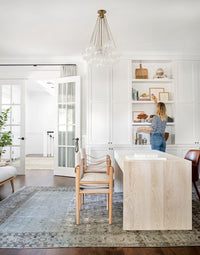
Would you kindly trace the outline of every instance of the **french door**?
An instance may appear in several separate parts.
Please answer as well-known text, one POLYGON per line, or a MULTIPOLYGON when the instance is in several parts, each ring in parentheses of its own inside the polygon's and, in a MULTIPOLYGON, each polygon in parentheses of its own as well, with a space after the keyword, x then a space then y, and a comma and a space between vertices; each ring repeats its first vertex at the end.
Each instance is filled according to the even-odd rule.
POLYGON ((57 122, 55 136, 55 147, 54 174, 58 175, 75 177, 75 167, 77 163, 77 153, 79 149, 80 133, 80 76, 72 76, 70 77, 65 77, 57 79, 56 80, 57 95, 56 96, 57 117, 56 118, 57 122))
POLYGON ((11 131, 12 141, 12 145, 4 148, 6 152, 2 155, 2 159, 9 159, 10 163, 8 164, 15 166, 18 174, 25 174, 25 80, 0 80, 0 111, 5 111, 3 110, 9 109, 8 119, 4 129, 1 131, 11 131))

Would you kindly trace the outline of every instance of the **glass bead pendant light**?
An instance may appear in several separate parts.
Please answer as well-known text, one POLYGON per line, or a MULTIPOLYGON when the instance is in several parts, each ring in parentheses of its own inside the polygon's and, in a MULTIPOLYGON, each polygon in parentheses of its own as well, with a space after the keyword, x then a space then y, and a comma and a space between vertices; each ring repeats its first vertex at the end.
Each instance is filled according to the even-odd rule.
POLYGON ((99 15, 96 22, 92 35, 90 42, 90 44, 88 48, 87 47, 83 56, 86 61, 91 65, 102 66, 112 66, 113 63, 117 60, 118 56, 116 51, 116 47, 112 36, 110 28, 107 21, 106 16, 105 17, 106 11, 104 10, 98 10, 99 15))

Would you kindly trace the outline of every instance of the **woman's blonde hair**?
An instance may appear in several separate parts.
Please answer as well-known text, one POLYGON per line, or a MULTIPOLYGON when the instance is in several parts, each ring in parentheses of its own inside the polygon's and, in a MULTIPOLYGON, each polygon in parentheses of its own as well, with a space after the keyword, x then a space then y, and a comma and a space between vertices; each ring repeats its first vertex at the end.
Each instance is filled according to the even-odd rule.
POLYGON ((160 103, 157 103, 156 111, 156 115, 160 117, 162 120, 163 121, 165 121, 167 117, 166 111, 166 107, 164 103, 162 102, 158 102, 160 103))

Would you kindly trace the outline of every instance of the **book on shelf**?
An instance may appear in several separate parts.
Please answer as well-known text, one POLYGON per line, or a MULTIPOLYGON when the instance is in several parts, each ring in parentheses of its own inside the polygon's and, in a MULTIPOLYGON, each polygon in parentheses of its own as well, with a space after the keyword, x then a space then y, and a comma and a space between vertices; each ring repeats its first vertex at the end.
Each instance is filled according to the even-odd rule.
POLYGON ((149 98, 139 98, 138 101, 151 101, 151 99, 149 98))

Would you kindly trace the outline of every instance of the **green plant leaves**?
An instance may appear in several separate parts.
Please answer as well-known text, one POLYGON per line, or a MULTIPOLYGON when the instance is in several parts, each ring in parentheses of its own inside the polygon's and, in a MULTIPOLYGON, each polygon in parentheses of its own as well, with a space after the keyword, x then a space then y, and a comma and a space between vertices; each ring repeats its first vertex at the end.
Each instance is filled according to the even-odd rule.
POLYGON ((0 130, 6 123, 8 118, 8 114, 10 110, 10 108, 7 109, 1 112, 0 119, 0 130))
POLYGON ((2 149, 4 148, 4 147, 12 145, 12 142, 11 131, 3 132, 1 131, 4 127, 4 126, 6 123, 8 118, 8 114, 10 110, 10 108, 7 109, 1 112, 0 118, 0 149, 1 147, 0 155, 6 151, 2 149))

